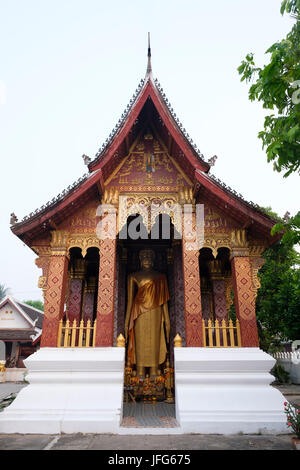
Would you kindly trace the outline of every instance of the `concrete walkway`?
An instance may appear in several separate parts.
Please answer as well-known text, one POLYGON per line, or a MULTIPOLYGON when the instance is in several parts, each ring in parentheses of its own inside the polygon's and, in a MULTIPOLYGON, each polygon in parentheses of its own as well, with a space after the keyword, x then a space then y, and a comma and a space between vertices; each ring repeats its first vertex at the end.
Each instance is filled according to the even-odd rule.
POLYGON ((10 382, 6 382, 4 383, 0 383, 0 402, 7 397, 12 394, 16 394, 23 388, 29 384, 23 383, 16 383, 10 382))
MULTIPOLYGON (((182 450, 293 450, 290 434, 274 436, 270 435, 248 435, 240 434, 227 436, 221 435, 206 435, 196 434, 174 435, 121 435, 99 434, 78 434, 44 435, 0 434, 0 450, 101 450, 112 451, 112 456, 119 450, 163 450, 167 451, 182 450)), ((300 385, 282 385, 276 386, 292 404, 300 404, 300 385)), ((28 384, 20 383, 0 383, 0 402, 13 393, 17 393, 28 384)))
POLYGON ((143 450, 179 451, 188 450, 293 450, 290 436, 286 435, 276 436, 242 435, 222 436, 224 435, 205 435, 195 434, 175 435, 151 436, 147 435, 139 436, 134 435, 130 436, 126 436, 103 434, 73 434, 52 436, 44 435, 21 435, 19 434, 7 435, 0 434, 0 450, 101 450, 112 451, 111 456, 119 450, 130 450, 134 451, 143 450))

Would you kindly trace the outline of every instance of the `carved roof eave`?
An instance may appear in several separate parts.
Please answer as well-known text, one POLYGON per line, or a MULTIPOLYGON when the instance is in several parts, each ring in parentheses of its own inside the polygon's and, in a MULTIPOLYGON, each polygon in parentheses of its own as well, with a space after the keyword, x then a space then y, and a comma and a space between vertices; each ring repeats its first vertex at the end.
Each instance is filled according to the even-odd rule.
MULTIPOLYGON (((257 204, 245 200, 242 196, 211 174, 208 174, 210 167, 208 163, 204 161, 203 156, 183 127, 176 115, 161 87, 157 80, 153 80, 151 75, 144 80, 141 80, 140 84, 121 117, 117 125, 112 132, 109 137, 99 150, 94 159, 89 165, 89 169, 99 168, 103 168, 117 150, 118 146, 125 137, 137 117, 148 97, 150 96, 155 106, 160 102, 161 108, 156 110, 163 112, 166 116, 161 116, 168 125, 173 127, 173 139, 174 137, 174 131, 185 142, 185 152, 189 152, 189 162, 194 166, 193 171, 195 171, 195 185, 199 179, 196 174, 206 176, 200 181, 214 196, 216 195, 233 207, 233 211, 240 212, 245 224, 251 220, 251 223, 257 223, 259 228, 264 232, 268 232, 268 236, 273 225, 278 221, 262 211, 257 204), (154 96, 158 100, 153 100, 154 96)), ((272 241, 276 241, 281 236, 272 237, 272 241)), ((172 130, 168 127, 169 132, 172 130)))
POLYGON ((272 237, 270 234, 271 229, 278 221, 278 220, 270 216, 261 210, 258 205, 257 205, 251 201, 250 202, 245 200, 242 195, 233 190, 213 175, 208 175, 198 170, 195 170, 196 185, 198 185, 199 194, 203 192, 203 188, 215 198, 222 202, 224 210, 226 209, 234 214, 238 214, 245 222, 245 228, 249 228, 253 225, 255 229, 267 235, 270 242, 273 243, 281 238, 280 234, 272 237))
POLYGON ((188 159, 190 163, 203 171, 208 172, 211 166, 205 161, 203 156, 180 122, 157 80, 153 80, 151 76, 146 79, 141 81, 136 91, 117 124, 105 142, 97 153, 93 161, 89 163, 88 167, 91 172, 97 168, 103 168, 118 150, 119 146, 126 137, 142 109, 149 96, 168 129, 168 130, 183 152, 188 159))
POLYGON ((72 206, 76 207, 74 202, 87 191, 94 186, 99 188, 103 188, 103 182, 101 176, 101 170, 98 170, 90 174, 87 174, 80 178, 76 182, 46 204, 25 217, 19 222, 15 223, 11 227, 12 232, 19 237, 26 243, 26 239, 24 237, 28 232, 32 232, 37 228, 51 220, 51 221, 55 221, 55 216, 62 211, 63 211, 72 206))
MULTIPOLYGON (((250 221, 256 223, 256 227, 264 233, 268 232, 277 221, 260 210, 256 204, 244 200, 243 196, 237 193, 208 172, 210 167, 202 158, 203 156, 194 144, 179 121, 157 80, 150 77, 141 81, 134 95, 114 130, 96 154, 95 158, 88 166, 90 173, 83 176, 76 182, 46 204, 27 216, 23 220, 12 225, 11 230, 26 243, 26 234, 50 220, 54 220, 56 215, 72 204, 75 206, 75 201, 93 186, 97 184, 98 188, 104 188, 102 170, 105 165, 114 155, 120 144, 124 139, 134 123, 149 96, 173 138, 182 149, 185 156, 193 168, 194 180, 195 185, 199 184, 207 190, 213 197, 217 197, 231 208, 234 213, 239 213, 245 224, 250 221)), ((277 237, 273 237, 271 241, 276 241, 277 237)))

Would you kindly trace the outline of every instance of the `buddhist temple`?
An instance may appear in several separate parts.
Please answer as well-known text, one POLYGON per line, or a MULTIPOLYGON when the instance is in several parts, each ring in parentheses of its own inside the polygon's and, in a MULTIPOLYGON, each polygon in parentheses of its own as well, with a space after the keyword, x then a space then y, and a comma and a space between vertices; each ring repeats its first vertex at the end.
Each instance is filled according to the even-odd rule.
MULTIPOLYGON (((39 345, 41 337, 43 321, 43 312, 40 310, 28 304, 19 301, 8 295, 0 301, 0 341, 5 342, 5 354, 4 358, 6 368, 24 368, 23 360, 35 352, 39 345)), ((8 371, 7 375, 11 375, 12 371, 8 371)))
POLYGON ((146 74, 112 132, 93 159, 83 154, 87 173, 56 197, 20 221, 13 215, 11 221, 11 231, 37 254, 36 264, 41 270, 39 281, 44 297, 44 319, 40 350, 25 360, 29 384, 0 418, 0 432, 57 433, 62 432, 169 433, 170 429, 128 428, 122 424, 124 403, 165 402, 174 407, 178 426, 171 429, 175 433, 197 432, 225 434, 235 432, 280 432, 285 429, 284 399, 280 392, 269 385, 273 380, 270 372, 275 360, 259 348, 255 309, 255 301, 259 283, 258 272, 263 264, 262 253, 278 239, 269 235, 275 220, 210 173, 216 157, 206 160, 182 125, 159 82, 153 77, 149 42, 146 74))

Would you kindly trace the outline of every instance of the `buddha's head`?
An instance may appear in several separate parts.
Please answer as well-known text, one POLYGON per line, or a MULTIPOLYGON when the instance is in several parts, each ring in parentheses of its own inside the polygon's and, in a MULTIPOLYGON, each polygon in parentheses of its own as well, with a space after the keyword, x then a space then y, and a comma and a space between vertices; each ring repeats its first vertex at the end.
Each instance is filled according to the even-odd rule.
POLYGON ((155 254, 153 250, 147 249, 143 250, 141 250, 139 254, 139 257, 142 269, 150 269, 153 267, 154 263, 155 254))

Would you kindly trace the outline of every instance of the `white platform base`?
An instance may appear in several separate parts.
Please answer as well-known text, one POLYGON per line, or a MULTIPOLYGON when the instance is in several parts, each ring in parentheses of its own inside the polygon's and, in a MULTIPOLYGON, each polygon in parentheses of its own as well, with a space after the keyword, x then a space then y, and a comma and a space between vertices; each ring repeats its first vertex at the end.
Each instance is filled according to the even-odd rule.
POLYGON ((125 353, 124 348, 42 348, 24 361, 29 372, 26 379, 30 384, 20 391, 15 401, 0 414, 0 433, 45 434, 76 433, 154 434, 213 433, 221 434, 248 433, 288 433, 283 404, 286 400, 278 390, 269 385, 274 379, 269 372, 275 363, 275 359, 257 348, 175 348, 176 418, 180 426, 176 428, 127 428, 119 426, 122 416, 124 365, 125 353))
POLYGON ((174 348, 175 364, 176 404, 176 417, 183 433, 210 433, 229 434, 242 432, 247 433, 271 433, 276 434, 289 432, 286 423, 286 417, 284 413, 284 404, 286 400, 280 391, 269 385, 275 379, 269 372, 275 363, 274 358, 257 348, 174 348))
POLYGON ((30 384, 20 391, 13 403, 0 414, 0 433, 31 433, 48 434, 71 433, 117 433, 122 415, 124 363, 125 353, 124 348, 115 348, 42 348, 24 361, 28 370, 27 380, 30 384))

